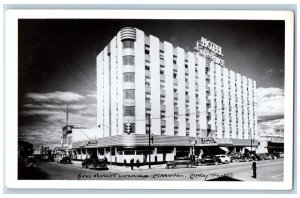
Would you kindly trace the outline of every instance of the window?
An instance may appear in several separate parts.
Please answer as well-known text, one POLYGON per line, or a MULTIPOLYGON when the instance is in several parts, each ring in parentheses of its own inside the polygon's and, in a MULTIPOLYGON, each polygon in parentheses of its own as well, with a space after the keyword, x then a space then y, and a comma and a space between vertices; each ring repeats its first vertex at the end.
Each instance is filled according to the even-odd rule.
POLYGON ((145 54, 149 55, 150 53, 150 52, 149 48, 145 48, 145 54))
POLYGON ((123 49, 126 48, 134 48, 134 42, 130 40, 126 40, 124 41, 123 42, 123 49))
POLYGON ((123 110, 124 116, 135 116, 135 106, 124 106, 124 112, 123 110))
POLYGON ((123 65, 134 65, 134 56, 132 55, 127 55, 123 56, 123 65))
POLYGON ((123 82, 135 82, 134 77, 135 79, 135 73, 133 72, 125 72, 127 73, 123 73, 123 82))
POLYGON ((134 99, 135 97, 135 90, 133 89, 125 89, 127 90, 123 90, 123 98, 126 99, 134 99))

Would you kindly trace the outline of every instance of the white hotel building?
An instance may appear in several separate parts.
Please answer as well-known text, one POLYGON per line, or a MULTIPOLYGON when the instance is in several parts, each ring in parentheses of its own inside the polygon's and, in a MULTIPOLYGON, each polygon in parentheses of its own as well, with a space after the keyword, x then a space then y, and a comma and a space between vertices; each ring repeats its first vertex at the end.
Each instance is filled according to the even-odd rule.
POLYGON ((95 152, 100 157, 113 155, 113 162, 121 163, 134 158, 144 162, 148 161, 147 154, 149 147, 149 124, 148 119, 150 115, 150 132, 153 138, 151 142, 151 161, 161 162, 174 159, 174 156, 192 155, 192 147, 195 146, 196 155, 209 153, 216 154, 223 152, 244 152, 245 148, 249 150, 257 146, 257 126, 256 103, 256 82, 229 69, 198 53, 186 51, 154 36, 146 36, 142 30, 127 27, 122 29, 118 33, 97 57, 97 125, 99 125, 96 141, 91 146, 85 141, 73 142, 74 152, 78 158, 83 158, 95 152), (189 141, 193 136, 198 142, 193 146, 189 141))

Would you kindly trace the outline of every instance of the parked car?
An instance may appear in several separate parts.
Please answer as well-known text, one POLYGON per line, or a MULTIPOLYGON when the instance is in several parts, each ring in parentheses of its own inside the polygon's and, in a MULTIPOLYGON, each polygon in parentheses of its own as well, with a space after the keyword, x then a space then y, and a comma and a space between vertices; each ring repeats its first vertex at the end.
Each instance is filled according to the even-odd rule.
POLYGON ((82 163, 82 167, 87 168, 89 168, 90 165, 92 160, 91 158, 86 158, 82 163))
POLYGON ((231 158, 228 156, 224 154, 218 154, 220 155, 215 155, 217 158, 221 160, 221 163, 223 163, 227 164, 231 162, 231 158))
POLYGON ((283 152, 279 152, 279 156, 280 158, 284 158, 284 153, 283 152))
POLYGON ((231 161, 232 162, 247 162, 255 160, 255 157, 239 153, 235 153, 230 155, 231 161))
POLYGON ((25 159, 25 167, 28 168, 32 168, 36 167, 36 163, 37 161, 35 157, 33 156, 29 156, 29 157, 25 159))
POLYGON ((204 158, 204 159, 200 161, 200 164, 211 165, 217 165, 223 162, 220 160, 220 159, 213 155, 209 155, 205 157, 204 158))
POLYGON ((54 160, 54 156, 52 155, 45 155, 41 157, 41 160, 44 161, 49 162, 53 162, 54 160))
POLYGON ((63 157, 59 162, 63 164, 71 164, 72 162, 70 157, 66 156, 67 157, 63 157))
POLYGON ((273 152, 271 155, 273 160, 274 159, 283 158, 284 157, 284 153, 282 152, 273 152))
POLYGON ((272 156, 270 154, 266 153, 260 153, 262 154, 257 154, 264 160, 271 160, 272 158, 272 156))
POLYGON ((82 163, 82 167, 86 168, 99 169, 108 170, 108 167, 107 167, 105 159, 90 158, 86 158, 82 163))
POLYGON ((194 163, 192 159, 188 157, 179 157, 177 158, 173 161, 168 161, 166 165, 167 168, 174 168, 180 166, 182 166, 190 168, 194 165, 194 163))
POLYGON ((259 161, 264 160, 264 159, 261 155, 257 154, 255 156, 255 161, 259 161))

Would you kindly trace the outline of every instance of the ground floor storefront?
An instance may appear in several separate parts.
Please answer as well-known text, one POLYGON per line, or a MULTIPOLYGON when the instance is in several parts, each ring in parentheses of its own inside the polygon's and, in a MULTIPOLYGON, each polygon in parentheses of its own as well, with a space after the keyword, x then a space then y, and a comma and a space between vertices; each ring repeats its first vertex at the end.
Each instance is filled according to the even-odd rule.
MULTIPOLYGON (((114 147, 110 148, 109 147, 105 148, 87 148, 73 149, 67 152, 74 160, 84 160, 84 159, 97 156, 100 159, 105 158, 108 162, 112 161, 112 163, 119 164, 125 164, 129 163, 132 158, 135 161, 139 160, 142 163, 149 163, 149 149, 141 147, 132 148, 114 147)), ((176 159, 176 157, 188 157, 195 156, 195 158, 202 158, 208 155, 225 154, 229 154, 237 152, 240 153, 244 153, 248 151, 242 147, 229 147, 227 152, 220 148, 221 147, 195 147, 193 155, 193 147, 157 147, 151 148, 150 153, 151 158, 150 159, 150 163, 162 163, 176 159)))
POLYGON ((69 149, 68 154, 75 160, 83 160, 87 158, 94 157, 103 158, 107 160, 107 162, 111 162, 115 164, 129 164, 131 159, 133 159, 135 163, 138 159, 142 163, 147 163, 151 162, 153 164, 162 163, 173 160, 177 157, 189 157, 202 158, 208 155, 224 154, 237 153, 235 152, 244 153, 252 149, 254 150, 257 145, 257 141, 244 140, 234 139, 201 138, 196 137, 194 138, 189 137, 167 136, 157 136, 151 137, 151 142, 148 135, 122 135, 111 137, 101 138, 93 140, 77 142, 72 143, 72 149, 69 149), (148 157, 150 152, 150 158, 148 157))

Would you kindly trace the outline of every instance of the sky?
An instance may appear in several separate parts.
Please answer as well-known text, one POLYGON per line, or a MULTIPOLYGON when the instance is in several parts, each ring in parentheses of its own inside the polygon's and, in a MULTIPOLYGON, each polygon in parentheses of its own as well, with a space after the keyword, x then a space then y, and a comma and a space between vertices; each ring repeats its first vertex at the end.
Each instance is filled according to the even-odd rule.
POLYGON ((20 19, 18 24, 18 129, 19 140, 27 141, 37 145, 47 145, 60 144, 62 133, 62 128, 66 123, 66 105, 69 104, 69 123, 79 127, 87 127, 92 128, 97 126, 96 119, 96 57, 123 26, 135 27, 145 32, 146 35, 152 35, 157 37, 162 41, 167 41, 186 50, 193 51, 197 41, 203 36, 222 47, 226 68, 251 78, 257 82, 257 112, 259 129, 282 128, 284 119, 283 103, 284 91, 284 21, 218 20, 131 20, 101 19, 20 19))

